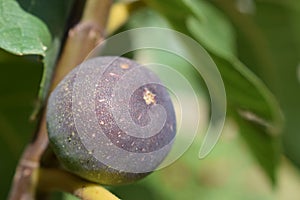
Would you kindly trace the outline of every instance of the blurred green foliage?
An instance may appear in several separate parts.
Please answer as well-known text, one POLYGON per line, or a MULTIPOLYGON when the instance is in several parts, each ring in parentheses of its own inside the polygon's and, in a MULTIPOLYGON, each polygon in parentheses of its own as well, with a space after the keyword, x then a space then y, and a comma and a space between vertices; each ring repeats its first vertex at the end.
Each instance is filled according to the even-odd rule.
POLYGON ((240 13, 234 6, 236 1, 227 1, 215 0, 214 3, 219 8, 229 17, 236 29, 237 35, 237 41, 240 59, 248 65, 250 69, 256 73, 268 86, 277 98, 282 109, 285 119, 285 127, 283 131, 283 140, 284 150, 287 156, 300 168, 300 150, 298 142, 300 138, 299 130, 300 108, 299 104, 300 100, 300 84, 298 75, 300 59, 300 24, 297 22, 300 16, 300 5, 299 1, 290 0, 284 1, 252 1, 254 14, 248 13, 240 13))
MULTIPOLYGON (((294 169, 290 162, 282 157, 287 156, 300 169, 300 136, 299 132, 300 126, 300 79, 299 75, 300 65, 300 25, 298 21, 300 17, 300 2, 296 0, 277 1, 272 0, 142 0, 147 7, 133 13, 127 22, 119 31, 138 27, 151 26, 173 28, 188 35, 198 41, 211 55, 221 72, 226 88, 228 104, 228 122, 220 141, 210 155, 203 160, 196 159, 202 137, 198 138, 188 151, 174 164, 151 175, 143 181, 127 186, 111 187, 112 191, 123 199, 218 199, 261 199, 296 200, 299 196, 300 179, 299 172, 294 169), (275 189, 268 183, 268 179, 274 183, 278 179, 275 189), (251 114, 252 118, 247 117, 241 110, 251 114), (260 164, 261 168, 256 164, 255 159, 260 164), (279 164, 282 159, 284 164, 279 164)), ((17 161, 35 126, 35 122, 29 122, 29 117, 34 109, 36 114, 44 104, 53 70, 65 32, 71 22, 69 17, 73 5, 82 3, 81 1, 71 0, 36 1, 32 0, 0 0, 0 47, 5 50, 0 50, 0 173, 1 177, 0 186, 1 190, 0 199, 5 199, 7 194, 17 161), (29 54, 34 56, 16 56, 7 52, 18 54, 29 54), (19 34, 10 30, 17 30, 19 34)), ((189 79, 195 90, 199 91, 199 99, 207 102, 201 105, 204 111, 209 103, 203 82, 190 65, 169 55, 157 52, 151 53, 152 59, 173 67, 189 79)), ((74 199, 72 196, 57 193, 52 199, 74 199)), ((206 121, 210 111, 202 112, 206 121)), ((135 54, 136 59, 142 55, 135 54)), ((174 43, 181 43, 174 39, 174 43)), ((201 134, 205 128, 201 127, 201 134)))
MULTIPOLYGON (((218 67, 223 79, 225 86, 228 104, 228 115, 235 118, 239 123, 242 135, 245 139, 251 150, 273 183, 276 181, 276 169, 278 165, 280 146, 278 140, 278 134, 281 130, 282 121, 279 107, 276 101, 270 92, 265 86, 236 56, 237 48, 236 50, 235 35, 232 26, 225 15, 209 4, 204 1, 176 1, 184 7, 190 8, 190 13, 184 16, 184 20, 178 21, 171 14, 176 15, 177 10, 171 6, 166 7, 158 1, 154 0, 145 1, 152 7, 160 11, 163 16, 165 16, 172 26, 183 32, 196 40, 206 48, 212 56, 218 67), (265 124, 258 121, 250 120, 240 113, 245 111, 253 115, 261 121, 266 122, 265 124), (267 127, 267 123, 272 128, 267 127)), ((152 26, 157 26, 157 22, 152 21, 152 26)), ((137 19, 143 19, 141 16, 137 19)))
POLYGON ((1 50, 0 63, 0 171, 1 177, 0 186, 1 188, 0 199, 5 199, 10 186, 17 162, 21 154, 24 147, 28 143, 36 123, 30 122, 29 117, 34 107, 36 97, 39 87, 38 88, 42 73, 42 64, 37 62, 38 58, 36 57, 22 57, 9 54, 1 50))

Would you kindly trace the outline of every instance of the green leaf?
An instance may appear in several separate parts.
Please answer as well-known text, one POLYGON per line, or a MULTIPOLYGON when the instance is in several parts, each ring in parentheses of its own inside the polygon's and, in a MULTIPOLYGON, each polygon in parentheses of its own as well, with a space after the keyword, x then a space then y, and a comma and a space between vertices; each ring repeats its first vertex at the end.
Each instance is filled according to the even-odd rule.
POLYGON ((178 30, 182 32, 185 32, 186 30, 185 26, 181 26, 185 23, 185 17, 190 14, 192 13, 189 7, 186 6, 182 1, 183 0, 171 0, 173 1, 167 0, 143 0, 146 4, 163 14, 167 19, 171 19, 170 21, 174 27, 178 30))
POLYGON ((277 136, 282 128, 282 120, 277 103, 273 96, 263 83, 241 63, 237 60, 234 65, 236 70, 232 68, 232 61, 231 63, 225 59, 219 57, 213 56, 214 60, 219 68, 224 80, 228 102, 228 114, 234 118, 238 124, 240 133, 250 148, 251 151, 273 183, 276 183, 276 171, 278 167, 280 158, 280 137, 277 136))
MULTIPOLYGON (((162 8, 156 8, 160 5, 154 0, 148 0, 147 3, 167 18, 172 25, 176 24, 175 28, 180 31, 183 30, 187 34, 195 39, 207 49, 213 57, 220 71, 225 84, 226 92, 228 97, 229 115, 234 117, 239 124, 241 130, 241 134, 266 173, 273 182, 275 181, 275 174, 278 163, 280 148, 278 141, 278 134, 281 130, 282 120, 279 107, 274 97, 264 84, 243 64, 236 58, 236 48, 234 30, 230 23, 224 15, 210 4, 203 1, 182 0, 178 1, 185 7, 187 7, 192 11, 184 16, 183 15, 181 20, 174 20, 171 14, 172 8, 167 7, 162 4, 162 8), (268 159, 263 158, 261 155, 267 156, 268 159), (263 128, 255 128, 260 125, 263 128), (242 130, 247 129, 247 132, 242 130), (271 145, 264 145, 266 143, 271 145)), ((176 15, 177 10, 173 10, 173 14, 176 15)))
MULTIPOLYGON (((44 71, 40 85, 40 89, 38 93, 38 100, 31 119, 35 119, 40 110, 44 105, 48 92, 54 68, 61 44, 62 39, 66 30, 66 25, 70 11, 74 3, 74 0, 68 0, 64 1, 56 0, 51 1, 43 0, 38 1, 26 0, 19 0, 18 2, 13 0, 0 0, 0 47, 14 54, 21 55, 34 54, 43 56, 44 67, 44 71), (51 33, 53 38, 51 41, 51 33)), ((80 8, 74 15, 74 20, 80 13, 80 8)))
POLYGON ((286 154, 300 169, 300 149, 299 144, 300 136, 299 132, 300 126, 299 122, 300 114, 299 104, 300 100, 300 90, 299 77, 296 76, 299 69, 300 57, 300 27, 299 23, 300 13, 300 5, 299 1, 292 0, 282 1, 254 1, 255 12, 248 14, 239 12, 234 6, 234 2, 232 1, 225 3, 221 0, 215 2, 232 20, 237 30, 239 42, 240 58, 256 73, 262 78, 271 89, 280 102, 285 118, 285 126, 283 132, 283 146, 286 154))
POLYGON ((24 11, 15 0, 0 0, 0 39, 0 47, 10 52, 18 55, 31 54, 43 55, 44 56, 47 49, 50 44, 51 40, 51 36, 45 24, 41 20, 34 16, 24 11))
POLYGON ((251 148, 250 149, 257 159, 269 177, 270 177, 273 184, 277 182, 277 176, 276 178, 281 153, 279 148, 280 144, 280 138, 273 135, 270 135, 271 131, 266 132, 270 134, 261 134, 267 131, 265 130, 269 128, 248 118, 244 118, 240 117, 241 113, 235 113, 235 118, 238 123, 240 128, 239 132, 240 132, 247 143, 251 148))
MULTIPOLYGON (((75 0, 67 0, 63 1, 59 0, 51 0, 53 1, 43 0, 36 1, 30 0, 18 0, 21 6, 28 12, 36 16, 44 21, 48 26, 53 38, 50 44, 43 60, 44 66, 44 70, 41 81, 40 85, 40 89, 38 93, 38 98, 35 109, 32 115, 34 119, 44 105, 49 89, 55 65, 61 45, 62 39, 66 31, 67 27, 68 18, 74 4, 75 0)), ((76 2, 78 10, 74 11, 72 20, 78 20, 78 16, 79 16, 84 2, 76 2)))
POLYGON ((38 92, 38 98, 35 107, 31 116, 31 119, 34 120, 39 113, 41 109, 44 105, 49 91, 54 69, 60 48, 61 41, 56 37, 55 37, 45 56, 43 60, 44 66, 42 77, 40 84, 40 88, 38 92))
POLYGON ((230 23, 227 21, 225 16, 213 7, 203 1, 199 1, 185 0, 186 5, 193 11, 195 16, 189 15, 186 20, 186 25, 189 32, 199 41, 200 41, 214 53, 223 57, 230 57, 236 55, 235 35, 230 23))

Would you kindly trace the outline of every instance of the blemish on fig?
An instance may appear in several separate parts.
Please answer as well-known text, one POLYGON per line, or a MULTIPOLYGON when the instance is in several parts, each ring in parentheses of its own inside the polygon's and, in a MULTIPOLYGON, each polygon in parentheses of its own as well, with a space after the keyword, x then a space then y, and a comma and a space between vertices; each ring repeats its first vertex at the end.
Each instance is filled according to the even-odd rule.
POLYGON ((122 64, 121 63, 120 68, 124 69, 128 69, 129 67, 129 65, 127 64, 122 64))
POLYGON ((143 94, 143 99, 144 99, 146 104, 148 105, 152 104, 156 104, 156 100, 155 97, 156 95, 149 90, 150 89, 145 88, 143 94))
POLYGON ((119 77, 119 75, 111 72, 110 74, 109 72, 109 75, 115 77, 119 77))
POLYGON ((141 119, 142 115, 143 114, 139 114, 138 119, 139 121, 141 119))

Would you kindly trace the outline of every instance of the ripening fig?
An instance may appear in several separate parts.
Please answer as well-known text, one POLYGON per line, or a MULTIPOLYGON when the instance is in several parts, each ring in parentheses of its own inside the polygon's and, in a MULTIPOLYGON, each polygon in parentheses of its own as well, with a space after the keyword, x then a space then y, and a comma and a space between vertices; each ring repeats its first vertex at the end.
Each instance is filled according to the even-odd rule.
POLYGON ((130 59, 110 56, 112 57, 99 57, 88 60, 79 65, 64 78, 50 95, 47 108, 47 124, 50 142, 52 148, 64 168, 72 173, 91 181, 108 185, 113 185, 129 183, 145 177, 159 166, 170 151, 176 133, 176 121, 174 109, 168 92, 159 79, 153 72, 130 59))

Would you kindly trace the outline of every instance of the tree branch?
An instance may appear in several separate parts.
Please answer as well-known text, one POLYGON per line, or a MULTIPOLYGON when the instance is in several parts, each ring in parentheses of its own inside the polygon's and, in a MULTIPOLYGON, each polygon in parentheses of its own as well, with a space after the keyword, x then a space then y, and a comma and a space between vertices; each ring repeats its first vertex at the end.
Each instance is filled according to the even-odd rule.
MULTIPOLYGON (((92 49, 100 42, 104 39, 105 28, 109 12, 113 0, 87 0, 86 3, 81 21, 76 26, 70 30, 63 50, 57 65, 54 75, 51 89, 54 89, 58 83, 69 71, 82 62, 92 49)), ((11 190, 9 196, 9 200, 30 200, 34 199, 37 179, 37 171, 40 165, 40 160, 48 145, 48 138, 47 134, 45 109, 41 117, 38 131, 34 140, 25 149, 16 169, 11 190)))
POLYGON ((81 63, 94 48, 104 39, 105 35, 105 29, 108 18, 109 12, 112 2, 112 0, 87 0, 87 1, 81 21, 73 28, 69 32, 68 36, 63 53, 57 65, 56 75, 54 77, 52 90, 56 86, 59 81, 61 81, 64 76, 76 66, 81 63))

